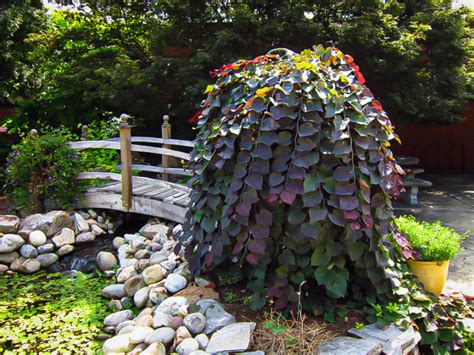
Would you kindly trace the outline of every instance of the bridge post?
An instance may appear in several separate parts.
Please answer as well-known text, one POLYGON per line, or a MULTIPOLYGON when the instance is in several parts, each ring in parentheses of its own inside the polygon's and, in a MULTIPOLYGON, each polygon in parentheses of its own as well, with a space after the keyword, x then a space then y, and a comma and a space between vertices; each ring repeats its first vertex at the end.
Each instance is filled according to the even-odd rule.
POLYGON ((128 123, 129 115, 122 114, 120 118, 121 119, 120 130, 120 142, 121 164, 121 172, 122 194, 122 204, 124 208, 128 211, 132 206, 132 165, 131 142, 131 127, 128 123))
MULTIPOLYGON (((169 122, 169 115, 164 115, 163 117, 162 132, 162 138, 165 139, 171 139, 171 125, 169 122)), ((163 168, 167 168, 171 166, 171 157, 167 155, 162 155, 162 166, 163 168)), ((164 173, 163 175, 162 173, 162 178, 165 182, 169 180, 169 178, 168 174, 164 173)), ((163 148, 170 149, 171 149, 171 145, 163 145, 163 148)))

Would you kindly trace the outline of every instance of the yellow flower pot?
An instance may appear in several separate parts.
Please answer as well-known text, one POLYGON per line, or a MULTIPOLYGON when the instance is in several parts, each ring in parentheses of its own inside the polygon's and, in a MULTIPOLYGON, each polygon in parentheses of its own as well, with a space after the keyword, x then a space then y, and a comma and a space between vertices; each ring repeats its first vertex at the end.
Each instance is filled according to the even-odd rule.
POLYGON ((419 261, 409 260, 408 264, 410 268, 419 281, 423 284, 426 290, 432 293, 437 296, 439 296, 443 290, 446 282, 448 273, 449 261, 434 262, 430 261, 419 261))

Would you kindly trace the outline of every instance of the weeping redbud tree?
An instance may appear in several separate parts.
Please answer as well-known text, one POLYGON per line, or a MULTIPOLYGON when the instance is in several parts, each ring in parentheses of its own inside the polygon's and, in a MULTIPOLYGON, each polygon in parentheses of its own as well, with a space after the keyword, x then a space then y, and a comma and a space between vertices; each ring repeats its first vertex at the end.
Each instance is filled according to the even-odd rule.
MULTIPOLYGON (((250 61, 243 60, 225 66, 213 72, 217 82, 206 90, 207 98, 192 121, 197 123, 198 133, 191 164, 195 174, 190 181, 193 190, 188 218, 189 225, 183 238, 191 271, 196 274, 219 266, 224 269, 239 267, 252 293, 252 307, 258 308, 271 301, 277 309, 296 310, 299 306, 317 313, 332 309, 335 300, 345 298, 366 302, 387 302, 408 295, 408 288, 403 286, 403 279, 413 280, 391 242, 386 236, 390 232, 393 217, 390 196, 400 192, 402 169, 397 165, 390 149, 390 141, 398 140, 386 112, 364 84, 365 80, 351 57, 337 49, 319 47, 298 54, 280 49, 250 61)), ((412 290, 426 299, 415 282, 412 290)), ((409 252, 406 244, 401 238, 402 251, 409 252)))

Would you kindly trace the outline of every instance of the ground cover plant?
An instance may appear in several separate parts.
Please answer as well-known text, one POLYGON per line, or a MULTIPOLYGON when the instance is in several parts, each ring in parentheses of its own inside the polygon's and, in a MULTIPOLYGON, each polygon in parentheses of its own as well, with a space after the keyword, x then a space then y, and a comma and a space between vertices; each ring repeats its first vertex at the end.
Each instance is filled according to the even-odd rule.
POLYGON ((32 275, 23 275, 3 276, 0 280, 0 353, 94 353, 100 349, 102 344, 97 338, 103 326, 102 320, 108 314, 107 305, 107 300, 101 297, 101 291, 109 282, 106 278, 78 273, 72 278, 56 273, 49 274, 42 272, 32 275))
POLYGON ((398 139, 386 112, 364 84, 365 80, 353 58, 337 49, 318 46, 299 54, 280 49, 248 61, 243 60, 225 65, 212 73, 217 81, 205 90, 208 95, 201 108, 190 121, 197 123, 197 142, 192 154, 192 163, 196 174, 190 181, 193 190, 188 218, 190 223, 183 239, 191 271, 197 274, 217 267, 235 271, 233 278, 244 280, 252 293, 250 304, 255 310, 269 304, 277 309, 296 314, 303 310, 330 317, 337 302, 355 302, 369 310, 370 320, 385 324, 393 321, 405 327, 414 322, 424 336, 423 342, 440 351, 456 351, 461 349, 465 332, 459 320, 471 311, 463 300, 438 301, 425 293, 404 262, 413 255, 406 238, 390 226, 394 218, 390 198, 400 192, 402 170, 396 163, 390 149, 390 141, 398 139), (402 255, 388 236, 392 233, 397 244, 404 247, 402 255), (452 312, 447 304, 456 304, 452 312))

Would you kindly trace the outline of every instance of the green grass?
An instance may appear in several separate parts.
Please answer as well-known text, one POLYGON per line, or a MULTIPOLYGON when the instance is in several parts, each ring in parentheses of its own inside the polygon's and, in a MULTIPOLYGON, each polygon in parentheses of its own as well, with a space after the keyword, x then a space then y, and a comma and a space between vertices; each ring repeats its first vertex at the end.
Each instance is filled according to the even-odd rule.
POLYGON ((423 261, 441 261, 450 260, 459 253, 462 249, 461 245, 463 240, 467 237, 467 231, 465 235, 461 235, 452 228, 444 226, 438 221, 431 223, 416 220, 413 216, 400 216, 395 221, 398 228, 404 234, 415 249, 420 252, 423 261))
POLYGON ((101 348, 102 342, 96 339, 97 335, 101 332, 103 318, 108 314, 107 301, 100 296, 102 289, 107 285, 108 280, 102 277, 95 277, 79 273, 71 280, 60 274, 49 274, 41 272, 33 275, 17 275, 0 278, 0 353, 90 353, 95 352, 101 348))

